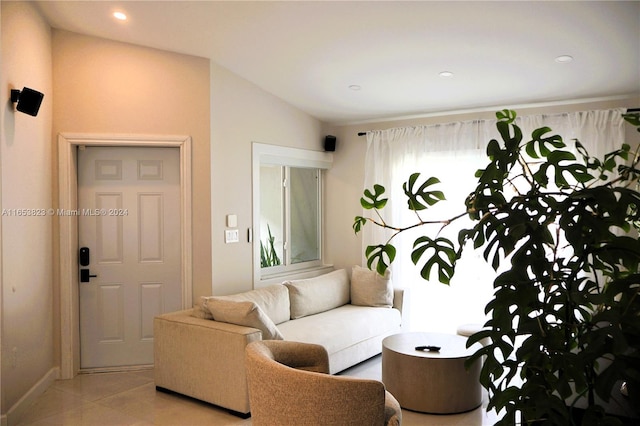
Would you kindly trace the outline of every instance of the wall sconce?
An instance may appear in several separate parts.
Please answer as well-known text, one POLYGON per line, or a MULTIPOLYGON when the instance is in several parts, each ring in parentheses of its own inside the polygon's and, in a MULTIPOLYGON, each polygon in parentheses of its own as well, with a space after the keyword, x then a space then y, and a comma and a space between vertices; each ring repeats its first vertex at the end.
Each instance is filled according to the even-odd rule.
POLYGON ((19 111, 32 116, 37 116, 40 107, 44 96, 44 94, 35 90, 25 87, 21 91, 16 89, 11 89, 11 102, 17 103, 16 109, 19 111))

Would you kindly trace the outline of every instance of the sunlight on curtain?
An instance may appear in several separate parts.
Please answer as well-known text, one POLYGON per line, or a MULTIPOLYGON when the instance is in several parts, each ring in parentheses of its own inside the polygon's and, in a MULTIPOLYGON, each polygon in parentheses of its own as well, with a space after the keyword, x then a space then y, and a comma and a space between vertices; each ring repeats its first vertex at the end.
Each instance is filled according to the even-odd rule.
MULTIPOLYGON (((445 193, 446 200, 419 214, 422 220, 447 220, 465 211, 464 199, 476 186, 475 171, 486 166, 485 147, 492 138, 501 140, 495 126, 496 120, 480 120, 367 132, 364 188, 371 189, 375 183, 384 185, 389 202, 382 212, 384 221, 393 226, 402 227, 416 223, 416 213, 408 210, 402 187, 412 173, 421 172, 421 181, 432 176, 437 177, 442 182, 437 187, 445 193)), ((391 266, 394 285, 409 289, 408 329, 412 330, 454 333, 459 325, 467 323, 482 323, 486 321, 484 307, 492 296, 494 279, 497 273, 484 261, 481 250, 475 251, 468 247, 458 265, 450 286, 439 283, 435 269, 428 282, 420 277, 421 264, 413 265, 410 257, 413 241, 420 235, 442 235, 456 242, 459 229, 473 225, 466 217, 449 226, 431 225, 398 235, 391 242, 398 250, 395 262, 391 266)), ((532 131, 544 125, 563 137, 568 146, 573 147, 573 139, 578 138, 593 156, 600 156, 619 147, 624 140, 623 110, 614 110, 518 117, 526 142, 532 131)), ((363 229, 363 253, 366 246, 385 243, 393 235, 390 231, 368 224, 363 229)), ((372 211, 364 210, 363 216, 376 215, 372 211)))

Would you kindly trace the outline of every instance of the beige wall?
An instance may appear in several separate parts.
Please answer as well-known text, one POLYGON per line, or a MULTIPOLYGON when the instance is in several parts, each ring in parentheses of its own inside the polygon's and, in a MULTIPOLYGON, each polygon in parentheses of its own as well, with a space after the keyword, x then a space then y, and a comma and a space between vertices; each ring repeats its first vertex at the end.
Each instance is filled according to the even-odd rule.
MULTIPOLYGON (((51 183, 53 156, 50 132, 52 120, 51 30, 30 3, 2 1, 1 5, 2 23, 2 39, 0 83, 0 146, 2 191, 1 196, 2 209, 47 209, 53 204, 51 183), (9 101, 11 88, 22 89, 24 85, 46 94, 37 118, 16 111, 9 101)), ((8 412, 26 392, 54 368, 53 285, 52 224, 54 219, 50 216, 28 217, 2 215, 2 252, 1 279, 2 293, 1 322, 2 326, 1 409, 5 421, 8 412)))
MULTIPOLYGON (((334 264, 336 269, 363 263, 363 252, 361 234, 356 236, 351 227, 354 217, 363 213, 358 200, 362 197, 364 178, 364 161, 366 150, 366 137, 356 135, 360 132, 406 126, 425 125, 477 119, 495 118, 495 111, 486 111, 461 114, 444 114, 421 118, 402 120, 372 122, 355 125, 336 126, 331 129, 338 138, 338 145, 334 157, 334 165, 328 177, 326 219, 328 236, 326 250, 328 254, 327 261, 334 264)), ((632 98, 602 102, 574 103, 533 108, 515 108, 519 115, 581 111, 622 107, 627 108, 640 107, 640 98, 632 98)), ((640 134, 627 125, 627 140, 632 143, 640 144, 640 134)))
POLYGON ((211 64, 211 120, 212 134, 211 157, 211 180, 212 202, 211 206, 213 294, 220 295, 253 289, 252 260, 252 246, 247 240, 247 231, 252 225, 252 142, 256 142, 321 151, 323 146, 322 126, 320 122, 222 67, 211 64), (237 214, 240 243, 224 244, 225 219, 228 214, 237 214))
MULTIPOLYGON (((46 100, 38 118, 13 113, 3 103, 2 159, 3 208, 18 208, 17 203, 27 203, 27 207, 57 207, 57 155, 55 141, 58 133, 178 134, 191 136, 193 141, 193 270, 194 300, 201 295, 229 293, 252 288, 252 247, 245 241, 231 246, 223 243, 226 214, 235 213, 243 236, 251 225, 251 141, 318 150, 322 149, 322 124, 315 119, 206 59, 172 53, 51 29, 40 18, 31 4, 2 2, 3 65, 2 76, 2 95, 8 99, 8 86, 29 85, 47 93, 46 100), (211 270, 217 283, 212 285, 211 270)), ((52 218, 26 220, 4 217, 2 289, 2 404, 3 414, 21 398, 34 390, 36 384, 59 365, 59 317, 56 275, 57 240, 55 223, 52 218), (15 346, 17 363, 13 368, 12 352, 15 346), (9 329, 5 324, 21 324, 9 329), (25 260, 39 258, 36 264, 25 260)))
POLYGON ((210 172, 209 155, 210 149, 209 60, 76 34, 64 31, 53 30, 53 72, 55 93, 53 135, 63 132, 78 133, 102 133, 168 135, 187 135, 192 137, 193 253, 193 276, 194 294, 208 294, 211 279, 210 230, 210 172))

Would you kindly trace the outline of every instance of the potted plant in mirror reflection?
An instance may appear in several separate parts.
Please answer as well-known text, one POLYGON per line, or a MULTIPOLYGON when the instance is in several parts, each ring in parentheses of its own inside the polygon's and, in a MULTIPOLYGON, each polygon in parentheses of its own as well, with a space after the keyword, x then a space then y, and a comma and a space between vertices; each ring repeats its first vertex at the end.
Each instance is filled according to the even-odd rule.
MULTIPOLYGON (((622 383, 630 406, 640 410, 640 242, 636 236, 640 226, 639 159, 626 144, 600 158, 592 157, 578 140, 573 154, 560 136, 545 127, 534 130, 529 138, 524 138, 513 111, 504 110, 497 113, 497 127, 502 141, 490 140, 487 146, 488 166, 476 172, 477 185, 470 193, 459 216, 437 221, 421 221, 420 212, 446 199, 444 193, 432 188, 440 182, 434 176, 423 181, 419 173, 412 174, 403 186, 408 208, 416 214, 417 222, 401 228, 387 223, 381 214, 387 202, 382 185, 365 190, 360 205, 376 213, 375 218, 356 216, 353 226, 356 234, 368 223, 390 230, 392 236, 383 244, 368 246, 365 252, 369 266, 382 274, 394 260, 397 251, 391 242, 395 236, 410 229, 426 226, 424 234, 415 240, 411 256, 413 263, 421 268, 421 276, 427 281, 435 270, 441 283, 449 284, 465 246, 483 250, 483 257, 498 273, 494 283, 494 295, 485 310, 489 317, 484 329, 469 338, 468 346, 488 337, 489 343, 473 355, 468 362, 484 358, 480 379, 489 394, 488 408, 501 414, 500 425, 523 424, 567 425, 572 424, 622 424, 621 419, 606 412, 613 394, 619 395, 622 383), (459 231, 457 242, 431 234, 465 216, 472 218, 473 227, 459 231)), ((624 114, 624 118, 640 132, 640 114, 624 114)))
POLYGON ((261 268, 276 266, 281 265, 281 261, 276 251, 275 246, 275 238, 272 234, 269 225, 267 224, 268 237, 266 243, 264 243, 260 239, 260 250, 261 268))

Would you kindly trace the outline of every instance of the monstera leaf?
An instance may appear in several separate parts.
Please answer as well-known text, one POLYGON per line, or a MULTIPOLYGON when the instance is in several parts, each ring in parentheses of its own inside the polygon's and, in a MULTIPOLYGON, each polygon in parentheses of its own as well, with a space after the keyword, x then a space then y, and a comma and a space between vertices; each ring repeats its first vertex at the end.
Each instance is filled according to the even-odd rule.
POLYGON ((356 216, 353 223, 352 228, 353 228, 355 233, 357 234, 367 222, 367 219, 361 216, 356 216))
POLYGON ((572 176, 574 180, 580 183, 585 183, 595 178, 588 172, 588 168, 584 164, 574 163, 570 161, 576 160, 575 155, 568 151, 563 151, 559 150, 550 152, 547 156, 547 161, 540 166, 538 170, 533 176, 536 181, 545 189, 548 185, 549 179, 547 173, 550 168, 554 168, 554 177, 555 185, 559 188, 567 188, 571 186, 565 176, 565 172, 572 176), (568 165, 563 162, 570 162, 568 165))
POLYGON ((383 244, 385 245, 368 246, 365 252, 367 259, 367 265, 369 269, 372 269, 372 265, 376 263, 376 271, 381 275, 383 275, 395 258, 396 254, 396 248, 390 244, 383 244))
POLYGON ((411 257, 413 263, 417 265, 422 258, 426 256, 426 260, 421 270, 421 276, 428 281, 432 269, 436 267, 438 274, 439 281, 444 284, 449 284, 454 273, 457 256, 453 243, 449 240, 441 237, 434 239, 424 236, 415 240, 411 257))
POLYGON ((553 135, 549 137, 543 138, 544 134, 551 132, 551 129, 547 127, 543 127, 535 130, 532 134, 532 140, 525 145, 525 151, 530 157, 535 158, 547 157, 555 149, 563 148, 566 146, 561 136, 557 135, 553 135))
POLYGON ((388 200, 387 198, 380 198, 385 191, 386 191, 383 185, 375 184, 373 193, 368 189, 364 191, 364 196, 360 200, 361 206, 366 209, 380 209, 384 208, 388 200))
POLYGON ((437 178, 431 177, 428 179, 417 188, 415 188, 416 183, 421 173, 415 173, 410 176, 408 181, 403 184, 403 189, 406 196, 407 196, 408 208, 415 211, 424 210, 440 201, 445 199, 444 193, 438 190, 434 191, 428 190, 428 187, 441 182, 437 178))

